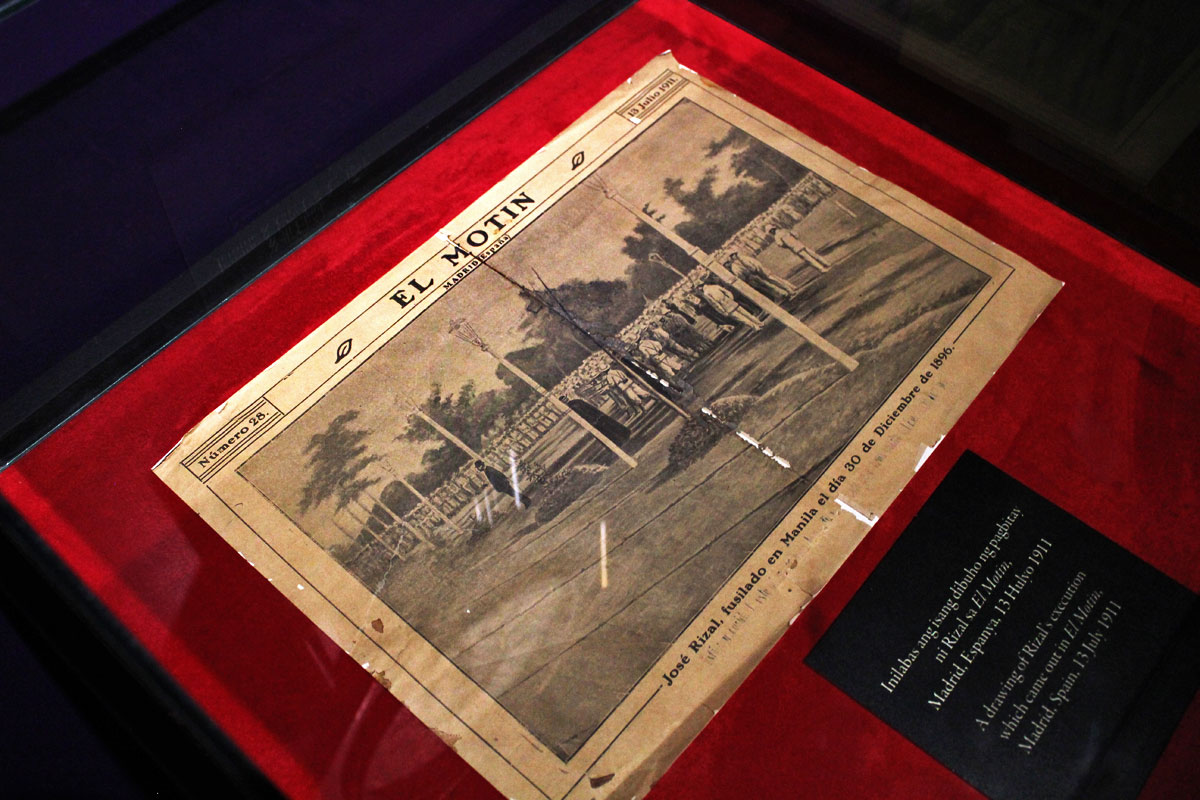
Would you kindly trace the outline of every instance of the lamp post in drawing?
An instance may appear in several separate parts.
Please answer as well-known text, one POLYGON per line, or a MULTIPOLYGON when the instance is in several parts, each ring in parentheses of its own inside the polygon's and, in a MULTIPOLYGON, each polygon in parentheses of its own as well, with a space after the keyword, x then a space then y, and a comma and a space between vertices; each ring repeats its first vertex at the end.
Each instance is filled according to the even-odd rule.
POLYGON ((839 349, 765 295, 734 275, 714 258, 678 235, 674 230, 663 224, 624 197, 604 179, 594 175, 582 184, 601 193, 608 199, 613 201, 683 250, 686 254, 715 275, 723 282, 735 288, 769 314, 848 370, 852 371, 858 367, 858 361, 839 349))
POLYGON ((490 349, 488 345, 466 320, 460 318, 451 321, 449 328, 451 333, 461 340, 479 349, 490 356, 528 385, 543 398, 570 417, 578 425, 583 428, 629 466, 633 468, 637 468, 638 462, 566 403, 543 387, 521 369, 499 354, 490 349))

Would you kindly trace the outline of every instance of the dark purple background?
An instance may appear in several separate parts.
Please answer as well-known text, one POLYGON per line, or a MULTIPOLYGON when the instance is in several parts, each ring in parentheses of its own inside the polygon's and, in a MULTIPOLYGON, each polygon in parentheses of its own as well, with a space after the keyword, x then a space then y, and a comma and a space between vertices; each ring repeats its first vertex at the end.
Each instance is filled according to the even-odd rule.
POLYGON ((0 179, 4 200, 0 226, 0 432, 37 404, 13 394, 42 375, 41 394, 49 392, 43 374, 86 343, 93 349, 76 363, 76 373, 89 368, 227 265, 200 260, 345 154, 559 7, 591 4, 558 0, 459 0, 451 13, 435 4, 356 1, 269 3, 206 2, 118 4, 40 0, 0 20, 0 179), (92 339, 141 303, 138 320, 126 319, 101 342, 92 339))

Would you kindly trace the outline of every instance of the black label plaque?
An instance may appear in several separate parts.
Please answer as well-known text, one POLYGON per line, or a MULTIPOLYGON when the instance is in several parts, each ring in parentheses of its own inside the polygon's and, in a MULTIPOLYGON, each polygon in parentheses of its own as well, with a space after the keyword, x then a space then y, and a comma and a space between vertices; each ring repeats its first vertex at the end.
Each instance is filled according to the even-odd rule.
POLYGON ((845 692, 993 800, 1135 796, 1195 689, 1195 595, 972 453, 962 457, 809 656, 806 662, 845 692))

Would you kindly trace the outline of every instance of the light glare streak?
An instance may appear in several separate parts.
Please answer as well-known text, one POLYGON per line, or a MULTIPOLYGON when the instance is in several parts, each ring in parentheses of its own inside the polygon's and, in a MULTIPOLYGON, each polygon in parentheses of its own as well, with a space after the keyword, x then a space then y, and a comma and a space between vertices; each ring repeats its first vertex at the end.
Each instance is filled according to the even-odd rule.
POLYGON ((514 497, 515 503, 518 509, 523 509, 517 471, 517 467, 515 451, 510 448, 509 455, 511 474, 511 480, 514 492, 514 497))
POLYGON ((607 588, 608 584, 607 559, 606 532, 606 522, 602 520, 600 523, 600 570, 601 588, 607 588))

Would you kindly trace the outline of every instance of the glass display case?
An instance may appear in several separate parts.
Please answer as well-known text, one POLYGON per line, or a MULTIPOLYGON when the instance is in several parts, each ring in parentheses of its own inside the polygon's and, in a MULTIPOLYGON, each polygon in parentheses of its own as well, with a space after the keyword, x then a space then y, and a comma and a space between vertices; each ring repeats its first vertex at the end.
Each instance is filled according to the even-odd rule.
MULTIPOLYGON (((216 1, 147 4, 137 14, 41 2, 0 4, 0 61, 7 65, 0 125, 5 205, 0 306, 6 342, 0 432, 4 612, 138 787, 174 796, 500 797, 455 751, 455 739, 430 730, 151 472, 198 423, 661 52, 854 163, 1037 266, 1064 287, 948 434, 930 447, 897 499, 870 523, 859 546, 724 704, 651 789, 650 797, 978 797, 977 790, 807 666, 805 658, 963 453, 970 449, 1193 593, 1200 585, 1194 410, 1200 397, 1200 292, 1194 284, 1200 209, 1196 196, 1200 13, 1156 3, 970 3, 593 1, 459 4, 452 10, 351 4, 248 8, 216 1)), ((1156 765, 1139 797, 1178 798, 1196 784, 1200 713, 1194 701, 1173 710, 1163 750, 1127 756, 1156 765)), ((578 789, 605 793, 608 775, 578 789)))

